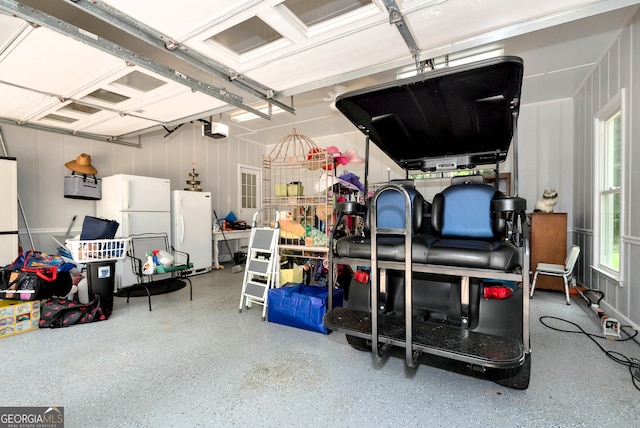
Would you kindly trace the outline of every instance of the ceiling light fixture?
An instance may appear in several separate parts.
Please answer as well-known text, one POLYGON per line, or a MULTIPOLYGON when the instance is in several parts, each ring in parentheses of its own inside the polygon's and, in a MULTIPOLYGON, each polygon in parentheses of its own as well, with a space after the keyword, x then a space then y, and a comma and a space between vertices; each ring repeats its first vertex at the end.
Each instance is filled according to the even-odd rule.
MULTIPOLYGON (((232 121, 239 122, 243 122, 253 120, 260 117, 250 112, 246 112, 238 114, 230 116, 232 121)), ((274 105, 271 109, 271 116, 284 112, 284 110, 274 105)), ((269 114, 269 106, 264 107, 256 109, 264 114, 269 114)))

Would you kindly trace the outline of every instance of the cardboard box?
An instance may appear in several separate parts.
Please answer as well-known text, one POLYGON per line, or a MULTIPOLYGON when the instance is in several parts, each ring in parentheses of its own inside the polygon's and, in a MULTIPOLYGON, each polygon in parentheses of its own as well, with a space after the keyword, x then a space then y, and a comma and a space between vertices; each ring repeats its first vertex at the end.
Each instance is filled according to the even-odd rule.
POLYGON ((40 301, 28 301, 0 300, 0 338, 6 337, 21 333, 38 329, 40 317, 40 301))
POLYGON ((303 278, 303 267, 298 267, 291 269, 280 269, 280 284, 281 286, 287 283, 293 283, 298 284, 302 282, 303 278))

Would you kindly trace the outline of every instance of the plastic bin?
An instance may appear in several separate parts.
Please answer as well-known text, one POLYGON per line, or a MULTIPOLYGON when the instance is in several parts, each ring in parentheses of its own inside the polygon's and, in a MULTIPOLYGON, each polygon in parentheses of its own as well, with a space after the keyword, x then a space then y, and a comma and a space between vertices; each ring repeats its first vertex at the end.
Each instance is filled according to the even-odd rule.
POLYGON ((297 182, 293 182, 286 185, 287 192, 287 196, 302 196, 304 191, 303 190, 303 186, 301 183, 297 182))
POLYGON ((287 195, 287 184, 281 183, 276 183, 275 186, 275 196, 278 197, 286 197, 287 195))
POLYGON ((107 318, 111 315, 113 308, 113 304, 115 277, 115 261, 124 259, 126 256, 130 239, 126 238, 103 239, 97 240, 66 240, 65 242, 72 255, 73 260, 78 263, 85 263, 87 270, 87 292, 89 301, 93 300, 96 293, 100 295, 101 306, 104 313, 107 318))
POLYGON ((100 297, 100 301, 103 312, 108 317, 111 315, 113 308, 115 269, 115 261, 105 261, 103 262, 95 262, 87 263, 87 284, 89 299, 91 301, 97 293, 100 297))
POLYGON ((73 260, 80 263, 86 263, 99 261, 100 262, 111 260, 120 260, 126 257, 129 242, 129 238, 116 238, 114 239, 92 240, 66 240, 67 247, 71 252, 73 260))

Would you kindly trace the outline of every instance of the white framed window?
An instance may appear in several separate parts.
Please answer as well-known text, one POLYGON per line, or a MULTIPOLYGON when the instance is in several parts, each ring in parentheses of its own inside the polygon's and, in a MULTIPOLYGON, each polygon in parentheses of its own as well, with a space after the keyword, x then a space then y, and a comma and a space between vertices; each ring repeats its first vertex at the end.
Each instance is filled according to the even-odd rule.
POLYGON ((246 221, 250 224, 255 213, 261 209, 261 169, 259 168, 245 165, 238 165, 239 181, 240 218, 246 221))
POLYGON ((595 154, 594 235, 594 266, 600 271, 617 280, 622 280, 622 250, 621 239, 624 222, 624 190, 625 166, 624 152, 625 94, 623 89, 603 108, 595 116, 595 154))

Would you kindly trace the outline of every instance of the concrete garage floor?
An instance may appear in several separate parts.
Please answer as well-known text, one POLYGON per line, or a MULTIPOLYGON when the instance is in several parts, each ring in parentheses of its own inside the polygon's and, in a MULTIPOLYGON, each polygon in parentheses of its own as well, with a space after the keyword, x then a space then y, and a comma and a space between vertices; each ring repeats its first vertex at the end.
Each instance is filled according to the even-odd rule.
MULTIPOLYGON (((590 333, 601 334, 599 321, 578 295, 568 307, 562 294, 537 290, 531 303, 532 377, 528 391, 510 390, 468 372, 459 373, 462 368, 425 357, 414 371, 404 367, 403 349, 377 363, 370 353, 353 350, 340 332, 326 335, 261 321, 261 306, 238 312, 243 273, 232 274, 230 263, 224 269, 192 277, 195 297, 190 302, 188 288, 152 298, 153 311, 149 312, 146 298, 132 298, 128 305, 125 298, 115 297, 113 316, 107 321, 58 329, 43 329, 0 340, 4 369, 2 373, 2 406, 64 406, 66 427, 461 427, 465 426, 504 427, 528 426, 545 427, 636 427, 640 410, 640 392, 634 386, 628 368, 611 360, 586 335, 557 332, 541 324, 539 316, 555 316, 573 321, 590 333)), ((606 349, 640 359, 640 347, 632 341, 620 342, 598 340, 606 349)), ((574 328, 554 319, 547 323, 562 328, 574 328)))

